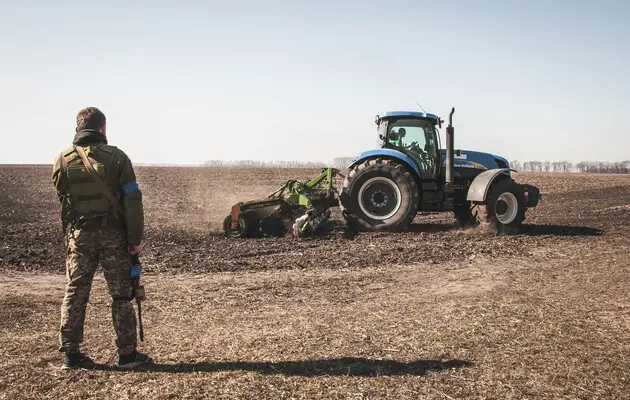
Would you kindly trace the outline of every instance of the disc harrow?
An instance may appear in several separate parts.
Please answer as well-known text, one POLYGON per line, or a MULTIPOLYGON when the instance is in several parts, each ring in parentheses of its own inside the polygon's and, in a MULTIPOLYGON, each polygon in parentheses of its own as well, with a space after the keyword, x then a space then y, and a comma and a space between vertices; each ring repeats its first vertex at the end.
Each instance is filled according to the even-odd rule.
POLYGON ((227 236, 235 238, 258 237, 282 237, 291 232, 294 236, 303 237, 314 234, 330 217, 331 213, 330 208, 339 206, 338 195, 334 187, 334 178, 341 175, 336 168, 324 168, 318 176, 311 180, 304 182, 290 179, 265 199, 242 202, 233 205, 230 214, 225 217, 223 224, 224 231, 227 236))

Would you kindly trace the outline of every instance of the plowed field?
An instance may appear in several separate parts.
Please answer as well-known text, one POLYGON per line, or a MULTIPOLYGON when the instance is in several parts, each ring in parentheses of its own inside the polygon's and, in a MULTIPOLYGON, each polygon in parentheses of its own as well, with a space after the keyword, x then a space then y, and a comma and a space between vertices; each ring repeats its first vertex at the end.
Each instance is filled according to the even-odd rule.
POLYGON ((149 299, 143 305, 146 339, 139 349, 150 352, 156 363, 145 371, 125 373, 112 369, 116 359, 108 296, 103 278, 96 279, 88 310, 84 348, 99 364, 96 370, 69 372, 60 371, 61 354, 56 351, 60 308, 64 285, 64 250, 49 166, 0 166, 0 399, 27 398, 350 398, 354 399, 461 398, 630 398, 630 268, 630 176, 574 174, 515 174, 515 180, 540 186, 544 199, 537 209, 529 209, 521 235, 496 236, 473 229, 455 229, 452 214, 420 214, 406 233, 355 233, 347 230, 338 211, 317 238, 230 239, 223 237, 220 224, 234 202, 264 197, 287 179, 313 177, 316 170, 175 168, 137 167, 146 213, 146 239, 142 256, 149 299))

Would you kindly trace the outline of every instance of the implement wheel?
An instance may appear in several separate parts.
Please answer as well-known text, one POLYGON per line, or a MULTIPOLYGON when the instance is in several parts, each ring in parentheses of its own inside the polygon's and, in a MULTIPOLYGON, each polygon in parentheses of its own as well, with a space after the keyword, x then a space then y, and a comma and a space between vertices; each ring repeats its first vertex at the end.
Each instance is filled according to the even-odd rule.
POLYGON ((236 230, 231 229, 232 218, 231 214, 225 217, 223 224, 223 228, 226 236, 234 238, 243 238, 253 236, 256 232, 256 222, 248 212, 244 212, 239 215, 238 225, 236 230))

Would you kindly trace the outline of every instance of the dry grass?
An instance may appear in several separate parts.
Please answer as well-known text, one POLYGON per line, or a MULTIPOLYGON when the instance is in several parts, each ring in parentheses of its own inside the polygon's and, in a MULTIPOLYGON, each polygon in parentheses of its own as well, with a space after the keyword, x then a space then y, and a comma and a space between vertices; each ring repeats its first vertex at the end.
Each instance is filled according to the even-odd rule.
POLYGON ((417 265, 355 270, 289 271, 195 275, 161 274, 145 278, 151 297, 145 304, 146 341, 141 346, 153 355, 156 364, 145 372, 123 373, 111 369, 115 359, 108 298, 102 278, 97 281, 90 305, 85 346, 100 364, 99 371, 61 372, 56 347, 56 332, 63 281, 62 276, 20 275, 2 277, 1 321, 0 336, 3 363, 0 367, 0 385, 4 398, 30 397, 131 398, 420 398, 624 398, 629 387, 630 361, 627 271, 620 255, 598 254, 598 263, 579 254, 551 265, 533 263, 473 261, 464 265, 417 265), (46 290, 30 292, 33 281, 46 290))

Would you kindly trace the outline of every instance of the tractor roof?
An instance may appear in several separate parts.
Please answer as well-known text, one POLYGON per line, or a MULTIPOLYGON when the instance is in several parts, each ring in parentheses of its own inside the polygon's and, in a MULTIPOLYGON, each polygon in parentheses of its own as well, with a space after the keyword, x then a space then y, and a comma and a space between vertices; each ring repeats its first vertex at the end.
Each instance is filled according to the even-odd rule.
POLYGON ((439 117, 434 114, 414 111, 388 111, 379 116, 381 117, 379 118, 398 117, 423 118, 435 119, 436 121, 439 117))

